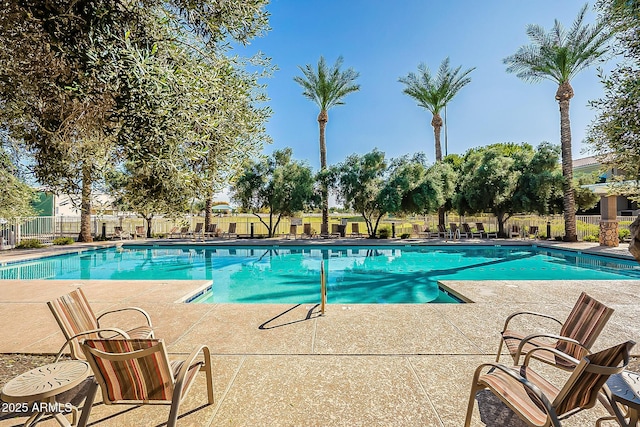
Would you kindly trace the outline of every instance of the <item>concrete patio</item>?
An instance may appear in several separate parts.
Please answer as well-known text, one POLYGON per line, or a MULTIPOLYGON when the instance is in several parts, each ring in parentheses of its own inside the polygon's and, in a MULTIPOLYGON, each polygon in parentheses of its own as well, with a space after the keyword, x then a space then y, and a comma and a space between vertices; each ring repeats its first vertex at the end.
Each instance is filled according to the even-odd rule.
MULTIPOLYGON (((479 364, 494 360, 504 320, 509 313, 521 309, 548 313, 564 319, 582 290, 616 309, 593 349, 597 350, 630 339, 640 342, 640 281, 557 281, 553 282, 491 281, 448 281, 441 284, 473 301, 466 304, 343 305, 329 304, 325 316, 320 316, 316 305, 282 305, 186 304, 178 302, 207 283, 200 281, 128 282, 106 281, 0 281, 0 353, 56 353, 64 340, 45 302, 81 285, 96 312, 118 307, 136 305, 150 312, 157 336, 164 339, 173 358, 185 357, 196 345, 205 344, 211 348, 214 371, 215 404, 207 407, 203 374, 196 382, 180 412, 179 426, 462 426, 473 372, 479 364)), ((97 397, 90 419, 90 426, 157 426, 167 422, 169 407, 105 406, 97 397)), ((485 393, 477 396, 473 426, 523 426, 508 410, 485 393)), ((564 421, 565 426, 590 426, 605 412, 600 406, 564 421)), ((0 413, 0 427, 22 425, 25 417, 0 413)), ((536 368, 560 384, 567 374, 537 363, 536 368)), ((48 420, 38 425, 57 426, 56 421, 48 420)), ((526 324, 527 328, 537 329, 543 325, 526 324)), ((507 365, 511 359, 504 355, 501 361, 507 365)))

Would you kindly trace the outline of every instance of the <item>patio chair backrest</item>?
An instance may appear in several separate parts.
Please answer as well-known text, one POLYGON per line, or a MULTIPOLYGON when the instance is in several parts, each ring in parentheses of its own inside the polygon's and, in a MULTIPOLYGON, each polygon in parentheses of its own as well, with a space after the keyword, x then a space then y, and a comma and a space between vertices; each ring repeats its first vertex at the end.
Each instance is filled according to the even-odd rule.
POLYGON ((290 227, 290 232, 288 233, 295 235, 297 234, 297 225, 293 224, 291 224, 290 227))
POLYGON ((466 233, 472 233, 472 231, 468 223, 462 223, 463 231, 466 233))
POLYGON ((206 232, 209 233, 214 233, 216 232, 216 228, 217 224, 209 224, 206 228, 206 232))
POLYGON ((450 230, 453 234, 454 233, 456 232, 458 228, 456 224, 454 223, 450 223, 450 230))
POLYGON ((438 231, 441 233, 445 233, 447 232, 446 228, 444 224, 438 224, 438 231))
POLYGON ((196 227, 194 233, 198 233, 202 232, 204 224, 204 223, 197 222, 196 227))
POLYGON ((530 226, 529 229, 529 234, 534 234, 534 235, 538 233, 539 229, 539 227, 537 226, 530 226))
MULTIPOLYGON (((596 300, 588 295, 584 292, 582 292, 568 317, 561 328, 560 335, 574 339, 579 342, 588 349, 592 346, 613 313, 613 309, 596 300)), ((559 341, 555 348, 580 360, 585 350, 574 344, 559 341)))
POLYGON ((181 227, 180 232, 183 234, 188 232, 189 231, 189 227, 187 226, 183 227, 181 227))
POLYGON ((305 223, 303 226, 303 230, 304 234, 310 236, 311 234, 311 224, 309 223, 305 223))
POLYGON ((136 231, 136 234, 141 235, 145 234, 145 227, 143 226, 137 226, 135 227, 136 231))
POLYGON ((355 234, 359 234, 359 224, 357 223, 353 223, 351 224, 352 228, 352 233, 355 234))
POLYGON ((174 376, 163 340, 157 339, 91 339, 85 341, 82 347, 88 363, 92 368, 96 380, 103 391, 103 399, 106 404, 119 403, 145 403, 151 401, 168 403, 172 401, 174 386, 174 376))
POLYGON ((480 232, 484 233, 485 232, 484 225, 482 222, 476 222, 476 229, 480 232))
MULTIPOLYGON (((74 336, 85 331, 97 329, 98 325, 96 317, 81 288, 77 289, 52 301, 46 302, 64 335, 66 340, 74 336)), ((71 340, 71 356, 76 358, 83 354, 78 339, 71 340)), ((88 338, 83 336, 82 339, 88 338)))
POLYGON ((332 235, 333 234, 339 233, 339 225, 337 224, 331 224, 332 235))
POLYGON ((552 404, 559 416, 578 409, 587 409, 595 406, 599 392, 609 377, 624 370, 629 361, 629 352, 635 344, 632 340, 607 349, 584 357, 572 373, 570 377, 558 394, 552 404))
POLYGON ((412 224, 412 229, 414 234, 418 235, 423 232, 420 229, 420 225, 418 224, 412 224))
POLYGON ((228 233, 231 234, 235 234, 236 232, 236 223, 229 223, 228 233))

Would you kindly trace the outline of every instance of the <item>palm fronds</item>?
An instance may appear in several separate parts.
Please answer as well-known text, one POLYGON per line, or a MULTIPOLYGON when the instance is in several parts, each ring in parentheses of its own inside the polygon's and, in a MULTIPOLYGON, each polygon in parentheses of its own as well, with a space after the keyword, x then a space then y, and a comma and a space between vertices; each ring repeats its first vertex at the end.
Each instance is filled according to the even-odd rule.
POLYGON ((316 67, 309 64, 299 67, 304 76, 294 76, 294 81, 303 87, 303 95, 311 100, 318 105, 321 111, 326 111, 335 106, 344 104, 343 100, 345 96, 360 89, 360 85, 354 83, 359 75, 352 67, 342 71, 343 57, 340 55, 332 67, 328 67, 323 56, 321 56, 316 67))

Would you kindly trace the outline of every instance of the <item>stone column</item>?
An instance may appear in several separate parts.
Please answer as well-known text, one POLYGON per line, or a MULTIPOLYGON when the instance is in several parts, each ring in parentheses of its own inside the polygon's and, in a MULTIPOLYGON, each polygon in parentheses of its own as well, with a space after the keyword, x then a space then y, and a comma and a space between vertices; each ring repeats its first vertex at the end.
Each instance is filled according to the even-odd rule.
POLYGON ((601 220, 600 223, 599 240, 600 246, 616 247, 619 246, 618 223, 616 220, 601 220))
POLYGON ((616 247, 619 245, 617 214, 617 196, 601 196, 601 217, 599 239, 600 246, 616 247))

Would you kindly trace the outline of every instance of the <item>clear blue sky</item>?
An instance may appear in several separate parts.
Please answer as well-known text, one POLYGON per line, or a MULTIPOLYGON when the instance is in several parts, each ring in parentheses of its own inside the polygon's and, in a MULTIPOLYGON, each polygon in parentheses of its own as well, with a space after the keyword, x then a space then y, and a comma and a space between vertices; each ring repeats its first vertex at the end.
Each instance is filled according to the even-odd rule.
MULTIPOLYGON (((246 52, 263 51, 279 69, 265 81, 273 114, 266 128, 274 143, 265 147, 265 154, 284 147, 292 147, 295 159, 306 160, 316 171, 319 167, 318 107, 301 95, 302 89, 292 78, 301 74, 298 65, 316 64, 321 54, 332 65, 340 54, 344 57, 344 67, 353 67, 359 74, 360 91, 347 96, 345 105, 330 109, 326 135, 328 164, 336 164, 352 153, 365 153, 376 147, 391 157, 422 151, 426 153, 430 163, 434 161, 434 136, 430 123, 432 116, 402 92, 403 87, 398 78, 416 70, 419 63, 424 62, 435 72, 443 59, 449 55, 452 66, 475 67, 470 84, 463 88, 448 106, 448 152, 462 154, 469 148, 499 142, 527 142, 535 146, 544 140, 558 145, 560 132, 558 105, 554 98, 557 85, 549 80, 531 85, 506 72, 502 60, 529 41, 525 33, 526 24, 536 23, 549 30, 556 18, 569 28, 584 2, 576 0, 463 0, 454 2, 418 0, 272 0, 269 6, 271 30, 264 37, 253 40, 246 52)), ((594 68, 585 70, 571 82, 576 96, 570 101, 574 159, 586 156, 581 152, 587 128, 596 114, 586 103, 603 95, 603 90, 594 68)), ((590 6, 587 21, 593 22, 597 15, 590 6)))

